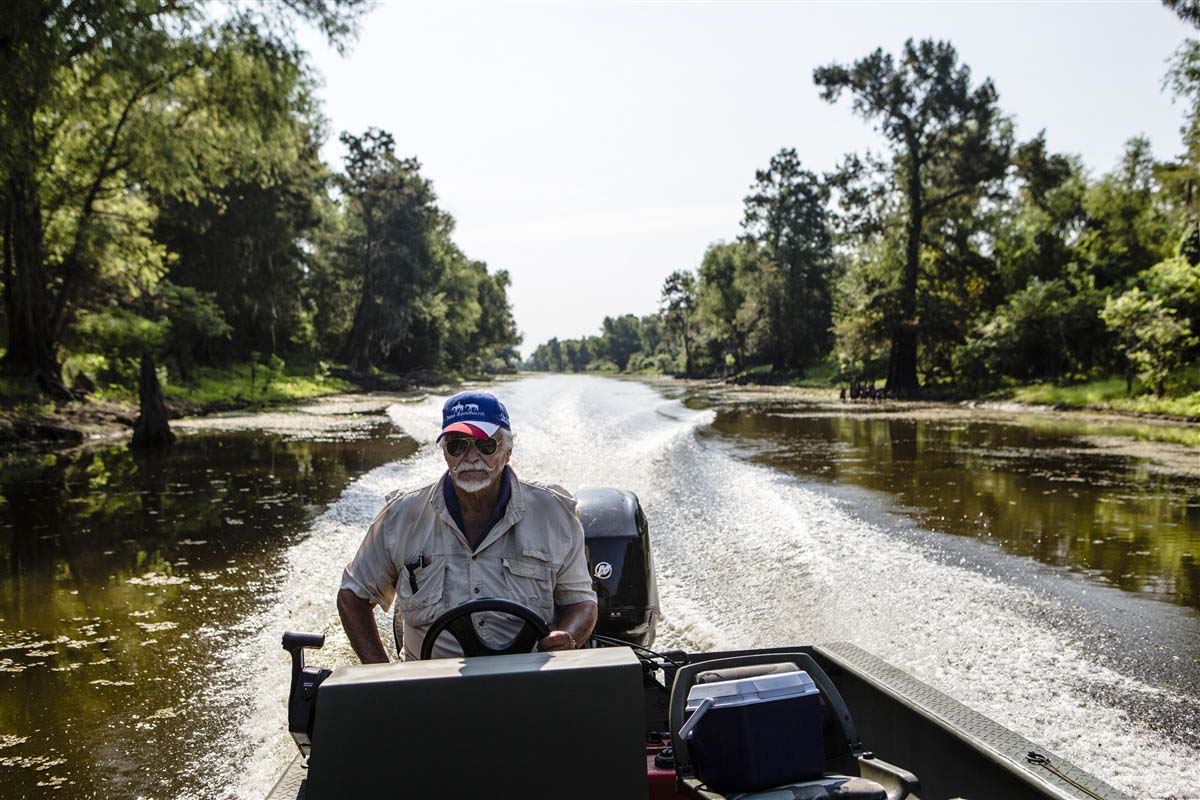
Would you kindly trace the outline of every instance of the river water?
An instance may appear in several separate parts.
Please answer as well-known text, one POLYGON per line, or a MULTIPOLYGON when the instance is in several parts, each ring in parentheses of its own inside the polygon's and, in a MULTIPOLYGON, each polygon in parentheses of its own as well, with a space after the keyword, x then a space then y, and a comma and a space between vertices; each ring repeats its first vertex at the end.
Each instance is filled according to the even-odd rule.
MULTIPOLYGON (((637 492, 650 521, 665 616, 658 643, 689 648, 761 646, 849 639, 1138 797, 1200 798, 1200 477, 1196 431, 981 414, 874 413, 874 409, 724 410, 634 381, 553 375, 504 383, 497 390, 510 409, 516 435, 513 466, 521 476, 579 487, 611 484, 637 492)), ((5 462, 0 473, 0 778, 5 797, 263 797, 293 752, 284 715, 289 666, 278 639, 285 628, 328 633, 327 647, 309 661, 331 666, 353 660, 332 604, 341 570, 388 492, 430 483, 443 468, 434 445, 442 397, 390 405, 385 416, 339 432, 220 430, 188 430, 169 456, 144 461, 113 445, 5 462)))

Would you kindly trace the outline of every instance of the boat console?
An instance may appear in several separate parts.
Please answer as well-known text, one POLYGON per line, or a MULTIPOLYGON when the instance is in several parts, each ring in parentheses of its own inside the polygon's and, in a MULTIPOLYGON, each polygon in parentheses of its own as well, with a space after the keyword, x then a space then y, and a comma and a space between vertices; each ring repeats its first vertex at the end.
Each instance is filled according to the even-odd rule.
MULTIPOLYGON (((838 798, 845 800, 905 800, 917 789, 916 777, 865 754, 844 701, 819 665, 806 652, 753 654, 716 661, 694 660, 682 652, 636 655, 633 647, 594 647, 577 651, 517 654, 340 667, 331 672, 304 665, 303 649, 321 646, 323 636, 287 633, 284 646, 294 655, 289 727, 302 755, 306 756, 305 799, 382 796, 458 798, 501 797, 644 798, 727 798, 698 776, 687 736, 682 733, 686 693, 697 683, 752 678, 758 665, 768 665, 772 671, 803 669, 819 688, 826 711, 818 726, 834 732, 819 758, 834 770, 849 767, 852 774, 827 770, 786 783, 787 797, 838 798)), ((780 797, 769 792, 737 793, 740 800, 780 797)))
POLYGON ((642 670, 637 659, 629 649, 607 648, 571 652, 535 653, 341 667, 321 684, 308 771, 306 798, 391 797, 427 798, 540 797, 618 798, 647 796, 640 695, 642 670))

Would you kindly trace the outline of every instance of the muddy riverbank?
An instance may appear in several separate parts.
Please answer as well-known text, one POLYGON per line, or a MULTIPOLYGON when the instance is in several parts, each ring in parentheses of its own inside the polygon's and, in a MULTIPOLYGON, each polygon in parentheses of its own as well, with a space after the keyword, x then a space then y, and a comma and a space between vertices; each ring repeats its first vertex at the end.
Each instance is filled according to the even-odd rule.
MULTIPOLYGON (((384 391, 325 395, 299 402, 265 406, 261 404, 235 408, 222 404, 203 406, 167 403, 172 428, 186 430, 267 428, 285 426, 292 430, 310 428, 315 431, 345 427, 351 418, 367 415, 381 415, 391 403, 418 400, 430 393, 452 391, 447 387, 421 387, 406 391, 384 391)), ((138 413, 137 407, 131 404, 87 401, 62 404, 52 409, 0 409, 0 456, 130 439, 138 413)))

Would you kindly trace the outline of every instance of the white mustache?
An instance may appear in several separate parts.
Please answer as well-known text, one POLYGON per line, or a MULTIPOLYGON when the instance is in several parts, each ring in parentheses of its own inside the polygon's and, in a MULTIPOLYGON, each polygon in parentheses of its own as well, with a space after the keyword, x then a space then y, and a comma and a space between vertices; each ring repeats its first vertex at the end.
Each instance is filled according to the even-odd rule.
POLYGON ((456 487, 462 491, 469 493, 473 493, 481 491, 489 487, 491 483, 490 477, 477 480, 472 480, 457 476, 453 476, 452 481, 456 487))
POLYGON ((480 471, 489 472, 491 471, 483 461, 472 461, 470 462, 463 462, 453 468, 453 473, 457 475, 463 472, 474 471, 480 471))

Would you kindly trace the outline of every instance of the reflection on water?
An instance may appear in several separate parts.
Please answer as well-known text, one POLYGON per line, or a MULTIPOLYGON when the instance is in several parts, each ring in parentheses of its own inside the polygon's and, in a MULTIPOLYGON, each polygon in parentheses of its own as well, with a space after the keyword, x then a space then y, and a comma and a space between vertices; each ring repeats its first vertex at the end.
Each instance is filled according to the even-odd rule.
POLYGON ((0 754, 0 774, 5 796, 111 797, 185 797, 183 766, 218 733, 220 710, 207 710, 199 698, 213 695, 206 674, 223 638, 259 607, 285 548, 308 529, 310 519, 358 474, 411 453, 416 445, 385 424, 356 441, 301 441, 255 432, 188 435, 166 454, 134 456, 123 445, 44 455, 4 464, 0 472, 0 754))
POLYGON ((1113 453, 1093 443, 1096 431, 1077 423, 1047 423, 1032 426, 991 422, 861 416, 782 416, 740 411, 719 412, 713 430, 738 446, 750 446, 755 459, 779 468, 832 483, 850 484, 888 493, 932 530, 986 538, 1011 551, 1047 563, 1083 571, 1114 586, 1200 608, 1200 477, 1163 469, 1151 459, 1113 453))

